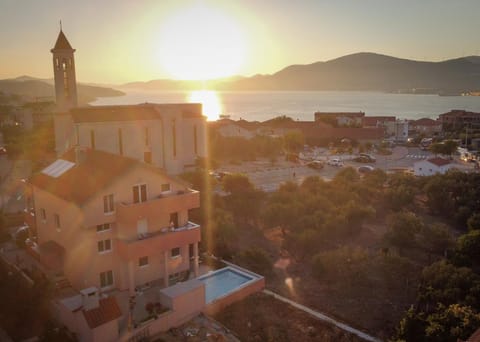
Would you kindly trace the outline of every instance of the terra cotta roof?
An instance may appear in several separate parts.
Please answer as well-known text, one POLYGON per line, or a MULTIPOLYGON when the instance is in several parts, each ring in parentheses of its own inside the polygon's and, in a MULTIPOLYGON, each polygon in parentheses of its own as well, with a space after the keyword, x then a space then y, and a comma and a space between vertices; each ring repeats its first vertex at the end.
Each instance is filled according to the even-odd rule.
POLYGON ((60 31, 56 42, 54 47, 53 50, 73 50, 72 46, 71 46, 63 32, 64 31, 60 31))
MULTIPOLYGON (((141 164, 137 161, 129 158, 123 157, 100 151, 84 149, 84 160, 56 178, 50 176, 40 172, 36 174, 31 178, 30 183, 37 187, 49 192, 58 197, 69 202, 73 202, 81 206, 90 198, 111 183, 117 177, 136 165, 141 164)), ((75 163, 75 152, 72 148, 60 158, 75 163)))
POLYGON ((201 104, 196 103, 164 104, 144 103, 146 104, 130 105, 93 106, 88 107, 74 108, 70 110, 74 123, 95 122, 128 121, 145 120, 154 120, 162 118, 162 110, 168 110, 173 108, 181 112, 182 117, 188 118, 197 117, 202 117, 202 108, 201 104))
POLYGON ((122 313, 118 304, 115 297, 107 297, 99 300, 99 307, 88 310, 82 310, 83 314, 88 325, 92 329, 93 329, 118 318, 122 316, 122 313))

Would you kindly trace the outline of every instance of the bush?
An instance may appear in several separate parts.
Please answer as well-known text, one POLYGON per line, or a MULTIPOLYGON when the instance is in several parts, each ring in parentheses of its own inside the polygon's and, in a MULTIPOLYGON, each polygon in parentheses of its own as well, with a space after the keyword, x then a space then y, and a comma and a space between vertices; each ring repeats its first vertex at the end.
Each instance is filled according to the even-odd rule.
POLYGON ((270 258, 265 251, 257 247, 253 247, 242 252, 237 255, 239 262, 247 268, 256 273, 264 275, 271 275, 273 267, 273 263, 270 258))

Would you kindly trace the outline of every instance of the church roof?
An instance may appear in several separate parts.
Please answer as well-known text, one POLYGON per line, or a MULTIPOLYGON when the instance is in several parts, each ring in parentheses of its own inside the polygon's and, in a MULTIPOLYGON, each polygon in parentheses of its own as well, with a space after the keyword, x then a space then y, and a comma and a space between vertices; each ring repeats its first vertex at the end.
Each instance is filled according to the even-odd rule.
POLYGON ((53 49, 54 50, 73 50, 72 46, 70 44, 67 39, 62 30, 60 30, 57 40, 53 49))

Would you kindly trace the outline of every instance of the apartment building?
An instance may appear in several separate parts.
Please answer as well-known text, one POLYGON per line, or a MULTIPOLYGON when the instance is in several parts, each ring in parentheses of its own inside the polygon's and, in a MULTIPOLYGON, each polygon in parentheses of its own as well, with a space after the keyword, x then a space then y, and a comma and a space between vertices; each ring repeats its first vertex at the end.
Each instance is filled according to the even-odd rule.
POLYGON ((38 258, 57 272, 62 272, 76 291, 93 286, 105 291, 110 289, 127 290, 134 296, 136 288, 147 284, 170 285, 191 272, 198 274, 198 244, 200 240, 200 226, 189 221, 189 210, 199 207, 199 193, 188 188, 187 184, 150 165, 130 158, 88 148, 77 148, 70 150, 53 163, 31 178, 28 184, 27 196, 29 224, 36 233, 38 258))

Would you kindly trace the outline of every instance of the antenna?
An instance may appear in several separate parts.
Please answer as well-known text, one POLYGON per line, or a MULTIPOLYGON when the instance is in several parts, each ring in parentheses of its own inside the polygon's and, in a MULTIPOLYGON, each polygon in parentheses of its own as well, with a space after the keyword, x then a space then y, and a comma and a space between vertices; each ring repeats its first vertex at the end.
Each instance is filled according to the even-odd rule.
POLYGON ((62 31, 62 21, 61 20, 59 21, 60 25, 60 31, 62 31))

